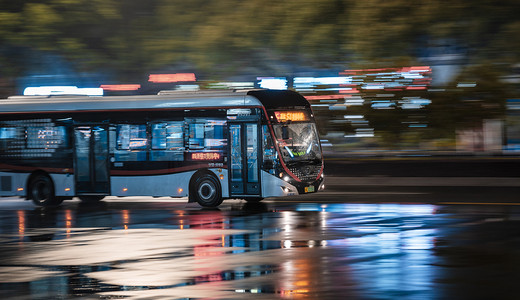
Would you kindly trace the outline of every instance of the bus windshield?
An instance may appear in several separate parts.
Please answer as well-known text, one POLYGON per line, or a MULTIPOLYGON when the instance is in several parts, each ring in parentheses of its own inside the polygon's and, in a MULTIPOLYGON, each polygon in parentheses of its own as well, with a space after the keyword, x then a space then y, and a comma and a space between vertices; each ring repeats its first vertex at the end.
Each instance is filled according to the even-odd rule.
POLYGON ((321 150, 315 124, 310 122, 300 123, 296 123, 286 122, 288 123, 274 125, 275 135, 282 155, 282 159, 287 163, 295 162, 310 161, 321 162, 321 150))

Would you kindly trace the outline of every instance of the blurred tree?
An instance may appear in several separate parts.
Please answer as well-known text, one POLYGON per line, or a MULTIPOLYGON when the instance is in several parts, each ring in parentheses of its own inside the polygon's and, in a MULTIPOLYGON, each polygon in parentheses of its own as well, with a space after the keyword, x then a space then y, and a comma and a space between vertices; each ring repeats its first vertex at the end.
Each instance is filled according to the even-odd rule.
POLYGON ((370 61, 382 57, 396 57, 406 55, 415 55, 417 48, 424 47, 425 38, 433 45, 442 42, 449 41, 455 46, 469 48, 472 62, 477 62, 482 59, 494 58, 501 53, 513 54, 517 60, 520 53, 520 48, 510 41, 517 40, 514 33, 518 26, 518 13, 520 9, 520 2, 513 0, 500 1, 482 0, 475 1, 464 0, 415 1, 407 0, 369 0, 365 1, 354 1, 349 9, 346 39, 343 45, 345 49, 352 52, 358 58, 370 61))
POLYGON ((17 46, 21 44, 19 41, 20 39, 18 34, 22 32, 22 28, 23 20, 22 22, 21 12, 25 1, 15 2, 7 0, 0 0, 0 7, 4 8, 0 12, 0 76, 9 77, 14 77, 19 74, 23 62, 21 54, 17 46))
POLYGON ((25 51, 49 51, 67 58, 80 69, 112 70, 117 73, 121 80, 140 79, 152 70, 166 69, 182 64, 228 75, 239 74, 249 67, 257 71, 274 72, 286 64, 327 68, 339 65, 356 64, 375 65, 384 60, 394 62, 403 59, 413 62, 421 49, 447 43, 467 50, 471 63, 492 59, 516 63, 520 57, 520 49, 516 35, 520 27, 517 14, 520 9, 520 1, 464 0, 414 1, 410 0, 252 0, 248 1, 228 0, 151 0, 147 1, 135 0, 0 0, 0 63, 4 74, 18 75, 23 68, 25 51))
POLYGON ((208 17, 205 12, 210 10, 211 3, 207 1, 197 0, 190 1, 174 0, 159 0, 156 9, 154 19, 142 29, 148 30, 143 46, 146 56, 150 63, 150 68, 159 69, 173 64, 179 61, 196 60, 198 59, 191 51, 193 40, 193 29, 198 25, 204 22, 208 17))
POLYGON ((492 65, 477 65, 468 68, 458 76, 456 83, 459 88, 456 94, 456 100, 459 107, 457 122, 463 128, 480 127, 484 119, 504 118, 506 103, 509 93, 507 87, 500 79, 500 73, 495 70, 492 65))
POLYGON ((374 109, 369 102, 364 104, 363 108, 364 116, 369 122, 371 127, 373 127, 376 133, 380 137, 384 147, 392 149, 399 149, 401 145, 401 135, 408 126, 404 123, 406 116, 406 112, 398 106, 394 105, 384 109, 374 109))
POLYGON ((443 91, 428 93, 433 103, 427 107, 429 128, 424 138, 441 138, 450 137, 454 138, 455 134, 458 129, 477 129, 482 127, 483 120, 488 119, 504 119, 506 110, 506 101, 509 97, 510 92, 508 88, 500 79, 500 73, 496 71, 494 67, 489 65, 479 65, 469 67, 460 74, 454 82, 443 91))
POLYGON ((137 73, 141 76, 146 65, 147 59, 143 52, 143 39, 149 36, 151 31, 148 25, 154 16, 155 0, 145 2, 134 0, 121 1, 107 0, 62 0, 30 1, 20 1, 19 5, 2 6, 3 10, 0 14, 0 23, 4 25, 0 31, 0 40, 5 41, 3 48, 19 48, 26 49, 22 54, 27 55, 27 51, 37 50, 57 53, 74 62, 77 68, 102 70, 111 69, 117 71, 122 78, 131 76, 137 73))
POLYGON ((346 39, 342 46, 348 51, 354 54, 354 58, 370 61, 377 60, 381 58, 409 56, 413 54, 413 48, 415 40, 421 35, 421 30, 425 28, 424 18, 416 16, 419 12, 422 2, 407 0, 368 0, 366 1, 353 1, 352 5, 349 9, 348 18, 348 25, 346 29, 346 39))

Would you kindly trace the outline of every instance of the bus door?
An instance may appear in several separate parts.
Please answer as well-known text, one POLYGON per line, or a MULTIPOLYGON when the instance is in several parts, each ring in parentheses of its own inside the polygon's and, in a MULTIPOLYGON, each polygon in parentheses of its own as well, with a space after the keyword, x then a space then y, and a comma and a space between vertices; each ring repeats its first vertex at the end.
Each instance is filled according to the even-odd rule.
POLYGON ((260 132, 260 126, 258 122, 240 122, 235 121, 228 122, 229 130, 229 135, 228 166, 229 176, 230 196, 261 197, 260 178, 260 173, 259 162, 261 157, 260 132))
POLYGON ((76 194, 81 195, 97 194, 98 195, 109 195, 109 188, 108 139, 108 126, 104 125, 82 125, 74 127, 74 141, 75 139, 74 163, 76 186, 76 194))

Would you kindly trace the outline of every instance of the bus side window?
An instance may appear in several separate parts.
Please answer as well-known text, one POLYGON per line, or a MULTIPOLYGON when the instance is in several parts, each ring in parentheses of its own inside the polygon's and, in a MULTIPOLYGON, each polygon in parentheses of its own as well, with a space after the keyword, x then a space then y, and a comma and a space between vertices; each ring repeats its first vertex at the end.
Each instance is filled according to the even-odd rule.
POLYGON ((0 127, 0 152, 12 151, 15 149, 23 149, 25 146, 25 134, 23 128, 19 127, 0 127))
POLYGON ((49 149, 64 148, 68 147, 68 140, 66 136, 66 130, 64 126, 27 126, 27 148, 38 149, 49 149))
POLYGON ((225 131, 226 121, 222 120, 207 120, 205 124, 204 133, 204 148, 207 150, 224 150, 227 144, 227 140, 225 135, 225 131))
POLYGON ((150 160, 155 161, 184 161, 184 122, 180 121, 178 122, 164 122, 151 124, 152 150, 150 154, 150 160))
POLYGON ((189 139, 188 143, 190 149, 203 149, 204 147, 204 130, 205 124, 203 123, 193 123, 189 124, 189 139))
POLYGON ((185 144, 188 157, 190 157, 191 153, 220 153, 213 158, 205 158, 201 160, 214 161, 220 161, 226 156, 227 134, 226 128, 227 124, 227 119, 211 118, 199 118, 195 117, 193 118, 185 118, 186 125, 185 138, 186 136, 185 144))
POLYGON ((114 154, 116 151, 116 144, 117 130, 116 126, 111 125, 109 128, 109 150, 111 155, 115 155, 114 154))
POLYGON ((117 127, 117 133, 115 157, 115 161, 145 161, 147 152, 148 144, 148 140, 146 132, 146 125, 123 124, 119 124, 117 127))

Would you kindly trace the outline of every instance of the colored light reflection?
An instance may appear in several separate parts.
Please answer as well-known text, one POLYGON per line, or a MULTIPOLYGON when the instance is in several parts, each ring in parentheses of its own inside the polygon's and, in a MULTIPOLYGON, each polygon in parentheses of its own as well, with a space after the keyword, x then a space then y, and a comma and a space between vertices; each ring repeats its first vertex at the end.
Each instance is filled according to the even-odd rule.
POLYGON ((297 259, 288 261, 282 264, 282 268, 285 273, 290 276, 281 284, 279 292, 281 297, 284 298, 298 299, 307 297, 312 288, 311 284, 313 275, 317 270, 313 270, 312 263, 307 259, 297 259))
POLYGON ((25 212, 21 210, 19 210, 18 212, 17 210, 18 220, 18 232, 20 236, 20 238, 24 238, 23 237, 25 233, 25 212))
POLYGON ((126 230, 128 229, 128 225, 130 221, 129 211, 127 210, 122 210, 122 214, 123 224, 124 229, 126 230))
POLYGON ((68 238, 70 238, 70 236, 72 225, 72 215, 71 210, 66 210, 65 213, 65 218, 66 236, 68 238))

